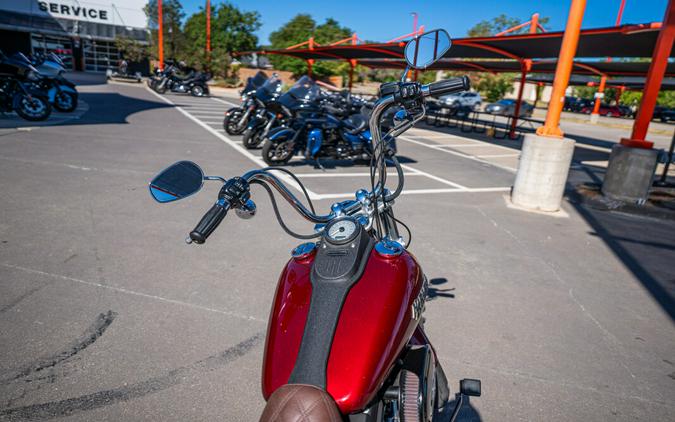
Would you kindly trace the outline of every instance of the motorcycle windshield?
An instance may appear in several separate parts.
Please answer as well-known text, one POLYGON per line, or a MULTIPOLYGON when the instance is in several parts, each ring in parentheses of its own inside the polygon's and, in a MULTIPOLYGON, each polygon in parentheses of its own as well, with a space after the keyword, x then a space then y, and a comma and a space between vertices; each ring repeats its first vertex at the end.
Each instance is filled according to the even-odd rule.
POLYGON ((270 100, 273 98, 275 93, 279 92, 282 82, 277 78, 273 77, 266 80, 262 86, 256 90, 256 97, 265 102, 270 100))
POLYGON ((249 92, 257 90, 260 87, 267 81, 268 77, 263 71, 258 71, 254 77, 249 77, 243 91, 245 92, 249 92))
POLYGON ((289 91, 280 97, 279 100, 282 104, 291 109, 299 107, 303 105, 312 103, 318 100, 320 96, 320 89, 310 77, 304 76, 294 84, 289 91))

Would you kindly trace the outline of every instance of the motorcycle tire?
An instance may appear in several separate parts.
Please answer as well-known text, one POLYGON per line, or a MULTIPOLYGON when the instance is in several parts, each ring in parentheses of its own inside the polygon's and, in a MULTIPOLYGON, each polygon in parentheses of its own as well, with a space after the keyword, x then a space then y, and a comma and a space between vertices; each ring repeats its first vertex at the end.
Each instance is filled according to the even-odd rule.
POLYGON ((223 122, 223 126, 226 133, 230 135, 238 135, 242 134, 245 129, 245 127, 241 129, 242 130, 237 129, 237 125, 244 113, 243 109, 239 108, 235 108, 230 110, 226 114, 223 122))
POLYGON ((288 140, 277 143, 273 143, 267 140, 266 140, 262 149, 262 157, 266 164, 270 166, 279 166, 287 164, 293 156, 293 151, 288 151, 288 147, 284 148, 291 142, 288 140))
POLYGON ((244 132, 242 142, 244 146, 248 149, 255 149, 265 140, 261 136, 263 131, 262 128, 247 128, 244 132))
POLYGON ((190 90, 190 94, 193 96, 198 97, 202 97, 206 95, 206 93, 203 87, 199 85, 194 85, 190 90))
POLYGON ((47 98, 38 96, 31 96, 21 93, 15 103, 19 105, 14 107, 14 109, 19 116, 28 121, 42 121, 47 119, 50 115, 52 111, 52 108, 47 98))
POLYGON ((162 85, 161 84, 156 86, 155 85, 154 89, 157 93, 162 94, 163 94, 167 91, 166 84, 162 85))
POLYGON ((65 112, 72 112, 77 108, 78 104, 78 96, 76 93, 61 91, 56 96, 54 100, 54 106, 58 111, 65 112))

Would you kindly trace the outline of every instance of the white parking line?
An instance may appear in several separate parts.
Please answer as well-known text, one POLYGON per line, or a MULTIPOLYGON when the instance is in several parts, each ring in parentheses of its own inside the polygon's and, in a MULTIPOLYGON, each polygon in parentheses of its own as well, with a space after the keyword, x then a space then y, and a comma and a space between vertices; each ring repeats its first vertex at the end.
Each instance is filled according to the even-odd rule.
MULTIPOLYGON (((400 195, 430 194, 449 193, 472 193, 495 192, 507 192, 511 190, 511 187, 487 187, 485 188, 468 188, 462 189, 458 188, 428 189, 411 189, 402 191, 400 195)), ((353 198, 355 193, 339 193, 337 194, 320 194, 313 198, 314 200, 330 199, 353 198)))
POLYGON ((497 145, 487 144, 443 144, 441 145, 437 145, 438 147, 443 148, 456 148, 460 147, 465 148, 486 147, 491 146, 495 146, 497 145))
POLYGON ((447 180, 423 171, 414 168, 405 164, 401 164, 402 168, 413 172, 427 177, 431 179, 456 188, 464 190, 467 190, 468 188, 464 186, 447 180))
POLYGON ((215 101, 225 104, 230 105, 234 107, 238 107, 242 106, 240 104, 236 104, 229 101, 224 100, 219 98, 211 97, 212 100, 215 101))
MULTIPOLYGON (((302 178, 313 178, 336 177, 370 177, 370 173, 362 172, 364 173, 294 173, 297 177, 302 178)), ((420 173, 404 173, 404 177, 413 176, 425 176, 420 173)), ((398 174, 394 172, 389 172, 387 177, 394 177, 398 174)))
MULTIPOLYGON (((173 105, 175 109, 193 121, 230 146, 260 167, 262 168, 267 167, 266 163, 259 157, 255 156, 238 143, 235 142, 223 134, 214 129, 193 116, 182 108, 163 96, 146 87, 145 89, 168 104, 173 105)), ((302 188, 289 176, 282 173, 276 176, 300 192, 302 192, 302 188)), ((317 196, 317 194, 308 189, 305 190, 312 199, 317 196)))
POLYGON ((406 136, 399 136, 397 139, 416 144, 432 149, 439 151, 471 160, 485 164, 511 172, 516 172, 517 169, 510 167, 497 164, 484 160, 472 155, 466 154, 456 151, 448 150, 441 147, 437 145, 431 145, 420 142, 412 139, 406 136))
POLYGON ((485 155, 480 155, 477 157, 484 158, 496 158, 515 157, 520 156, 520 154, 518 153, 514 153, 512 154, 505 154, 485 155))

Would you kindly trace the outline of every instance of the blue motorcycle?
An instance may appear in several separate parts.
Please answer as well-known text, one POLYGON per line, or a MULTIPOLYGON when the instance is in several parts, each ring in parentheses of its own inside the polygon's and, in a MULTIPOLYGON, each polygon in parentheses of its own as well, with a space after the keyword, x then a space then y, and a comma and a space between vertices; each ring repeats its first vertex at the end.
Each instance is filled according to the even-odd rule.
MULTIPOLYGON (((322 103, 322 95, 318 86, 309 78, 305 76, 298 81, 289 91, 277 100, 295 116, 286 126, 278 127, 271 130, 265 139, 261 157, 270 166, 286 165, 295 154, 302 154, 306 159, 317 161, 321 158, 336 159, 369 159, 372 155, 372 139, 368 124, 368 117, 361 114, 354 114, 344 118, 340 118, 341 111, 322 103)), ((395 141, 392 137, 387 140, 387 155, 393 155, 397 152, 395 141)))

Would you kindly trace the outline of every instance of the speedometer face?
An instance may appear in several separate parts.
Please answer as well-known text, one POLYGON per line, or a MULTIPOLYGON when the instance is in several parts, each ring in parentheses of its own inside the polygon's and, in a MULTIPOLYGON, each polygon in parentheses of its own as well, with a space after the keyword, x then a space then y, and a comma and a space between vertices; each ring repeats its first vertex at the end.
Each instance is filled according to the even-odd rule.
POLYGON ((328 237, 332 240, 336 242, 342 242, 351 239, 354 235, 357 229, 356 223, 351 220, 347 219, 345 220, 338 221, 329 226, 328 232, 328 237))

